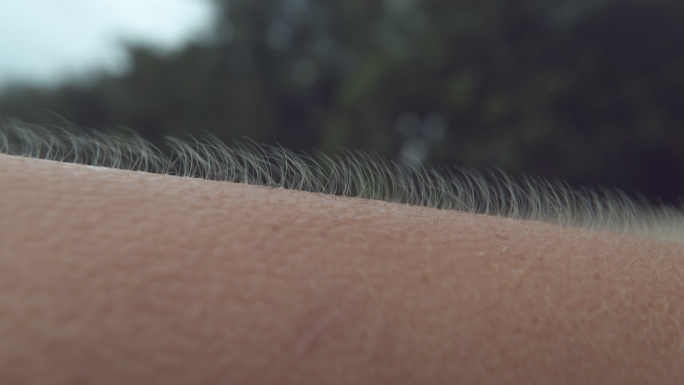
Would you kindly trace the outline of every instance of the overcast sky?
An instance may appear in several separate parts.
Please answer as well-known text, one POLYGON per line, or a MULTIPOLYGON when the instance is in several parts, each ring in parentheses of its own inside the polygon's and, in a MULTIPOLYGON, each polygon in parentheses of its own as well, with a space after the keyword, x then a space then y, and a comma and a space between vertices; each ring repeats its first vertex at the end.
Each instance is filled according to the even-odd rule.
POLYGON ((208 0, 0 0, 0 89, 13 81, 30 81, 53 84, 62 80, 64 76, 81 75, 97 68, 120 70, 125 67, 125 55, 119 43, 122 38, 157 44, 167 49, 179 46, 206 30, 211 24, 211 8, 208 0))

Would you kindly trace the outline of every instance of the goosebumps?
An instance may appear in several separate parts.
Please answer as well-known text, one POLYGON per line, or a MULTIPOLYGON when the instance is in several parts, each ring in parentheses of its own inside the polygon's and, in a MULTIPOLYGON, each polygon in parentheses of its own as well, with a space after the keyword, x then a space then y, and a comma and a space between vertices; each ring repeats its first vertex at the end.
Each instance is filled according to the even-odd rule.
POLYGON ((512 177, 499 170, 482 172, 460 169, 428 169, 417 164, 401 165, 358 151, 345 151, 333 157, 317 152, 313 155, 297 154, 281 147, 259 145, 251 142, 228 144, 211 135, 188 141, 166 138, 170 151, 168 155, 130 130, 116 135, 84 130, 69 125, 55 126, 33 125, 15 120, 0 121, 0 153, 97 166, 209 179, 379 200, 438 208, 541 221, 571 226, 608 230, 684 242, 684 211, 680 208, 651 206, 646 202, 633 200, 621 191, 612 189, 572 189, 566 183, 521 175, 512 177))

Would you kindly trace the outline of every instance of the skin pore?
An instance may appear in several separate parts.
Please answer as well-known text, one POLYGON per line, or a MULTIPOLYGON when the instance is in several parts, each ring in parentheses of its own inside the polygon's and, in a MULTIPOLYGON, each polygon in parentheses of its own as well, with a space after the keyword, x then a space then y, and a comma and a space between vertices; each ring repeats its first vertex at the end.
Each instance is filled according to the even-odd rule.
POLYGON ((481 384, 684 384, 684 244, 528 221, 296 191, 69 164, 0 154, 0 383, 7 384, 481 384))

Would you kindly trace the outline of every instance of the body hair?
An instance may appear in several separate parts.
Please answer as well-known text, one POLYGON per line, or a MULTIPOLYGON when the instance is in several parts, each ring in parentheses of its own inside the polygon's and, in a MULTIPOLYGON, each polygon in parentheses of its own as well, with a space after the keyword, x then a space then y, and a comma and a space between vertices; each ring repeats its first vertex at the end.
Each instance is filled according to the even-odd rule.
POLYGON ((680 207, 650 204, 644 199, 633 199, 620 190, 605 188, 572 188, 565 182, 523 175, 510 175, 498 169, 481 171, 459 168, 427 169, 416 162, 401 165, 364 152, 345 150, 333 157, 317 151, 312 154, 296 153, 279 146, 261 145, 248 140, 227 144, 211 134, 188 140, 165 138, 170 150, 167 154, 129 129, 114 133, 84 130, 69 124, 54 125, 34 125, 11 119, 0 120, 0 153, 96 166, 249 184, 392 202, 529 220, 542 221, 561 225, 603 230, 684 242, 684 210, 680 207))

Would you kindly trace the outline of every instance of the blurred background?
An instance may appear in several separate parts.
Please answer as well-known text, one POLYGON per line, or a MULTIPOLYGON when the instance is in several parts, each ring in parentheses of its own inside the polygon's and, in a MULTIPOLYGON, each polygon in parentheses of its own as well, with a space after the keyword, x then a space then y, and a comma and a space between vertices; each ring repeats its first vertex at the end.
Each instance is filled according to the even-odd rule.
POLYGON ((684 191, 684 0, 156 0, 134 1, 98 0, 3 0, 0 6, 0 114, 36 123, 67 121, 89 128, 131 127, 156 144, 166 135, 184 137, 210 131, 226 141, 246 136, 260 143, 279 143, 293 150, 335 152, 342 147, 372 151, 392 160, 416 159, 433 166, 500 167, 504 170, 565 179, 574 184, 603 184, 643 194, 653 201, 678 203, 684 191))

